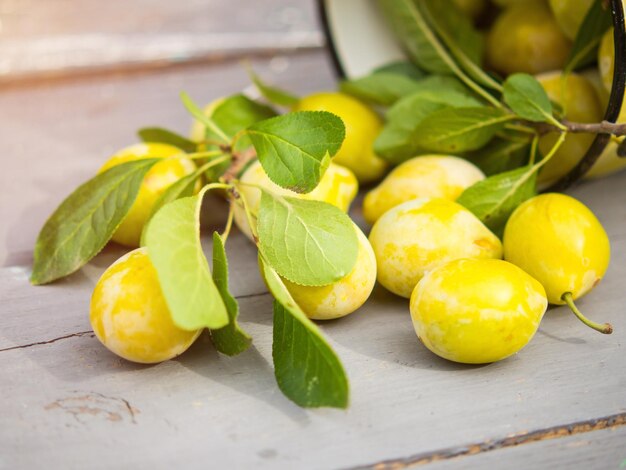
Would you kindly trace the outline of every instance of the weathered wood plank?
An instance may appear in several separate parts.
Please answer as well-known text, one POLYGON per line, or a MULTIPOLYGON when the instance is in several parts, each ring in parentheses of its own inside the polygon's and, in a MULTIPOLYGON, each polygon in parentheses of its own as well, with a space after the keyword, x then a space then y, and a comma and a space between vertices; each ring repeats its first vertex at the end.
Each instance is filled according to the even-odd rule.
MULTIPOLYGON (((185 90, 200 103, 207 103, 218 97, 237 92, 250 85, 244 66, 238 63, 228 63, 210 68, 196 67, 164 71, 158 74, 127 75, 77 80, 0 91, 0 108, 1 112, 0 141, 3 145, 3 170, 0 174, 0 183, 3 193, 0 203, 0 267, 30 263, 32 248, 38 231, 48 216, 66 195, 81 182, 91 177, 108 156, 117 150, 138 141, 135 132, 138 128, 151 125, 160 125, 185 133, 192 122, 179 100, 180 91, 185 90)), ((315 52, 253 61, 254 67, 265 77, 291 90, 301 93, 334 87, 333 77, 323 52, 315 52)))
MULTIPOLYGON (((271 307, 269 295, 242 299, 242 324, 253 335, 255 348, 233 359, 217 355, 210 345, 201 342, 180 359, 152 367, 134 366, 111 355, 88 333, 39 345, 0 352, 0 382, 6 384, 0 392, 0 412, 6 424, 0 430, 0 450, 7 468, 31 468, 43 462, 54 467, 110 466, 205 467, 208 460, 218 467, 303 468, 341 468, 403 458, 417 454, 501 439, 508 436, 626 412, 626 364, 622 358, 626 327, 622 283, 626 258, 625 207, 619 204, 626 195, 626 173, 579 188, 575 193, 595 210, 606 225, 613 240, 614 259, 606 279, 579 304, 592 317, 613 322, 616 332, 608 338, 584 327, 563 308, 549 311, 536 338, 519 354, 502 362, 480 367, 461 366, 438 359, 419 344, 412 329, 405 302, 379 290, 362 310, 344 319, 321 325, 343 360, 352 381, 352 405, 347 412, 332 410, 302 411, 283 398, 274 383, 271 366, 271 307)), ((86 332, 86 306, 72 305, 73 313, 63 317, 51 316, 50 307, 38 300, 48 295, 44 289, 34 289, 20 298, 21 312, 51 329, 56 322, 71 322, 86 332)), ((2 305, 0 320, 4 326, 16 322, 16 310, 2 305)), ((86 299, 89 286, 85 284, 70 288, 86 299)), ((18 283, 11 288, 25 292, 26 285, 18 283)), ((250 270, 254 269, 254 258, 248 260, 250 270)))
POLYGON ((165 0, 131 2, 120 0, 101 2, 93 0, 39 2, 36 7, 28 2, 0 2, 3 39, 0 43, 0 81, 13 83, 26 78, 68 75, 107 68, 130 68, 170 65, 186 62, 221 58, 259 51, 290 50, 321 47, 325 41, 315 22, 314 1, 270 0, 263 3, 263 14, 259 14, 245 1, 204 0, 178 3, 165 0), (97 18, 97 21, 85 21, 85 18, 97 18))
MULTIPOLYGON (((488 468, 496 468, 500 470, 569 468, 574 469, 618 469, 626 467, 626 452, 623 447, 626 440, 626 428, 620 427, 546 440, 480 453, 476 455, 464 455, 457 458, 445 458, 441 461, 431 461, 425 460, 423 464, 429 463, 426 469, 431 470, 451 470, 455 469, 474 470, 480 470, 488 468)), ((420 468, 418 464, 409 468, 420 468)), ((457 451, 473 450, 469 448, 457 451)), ((377 470, 383 470, 382 466, 377 470)))

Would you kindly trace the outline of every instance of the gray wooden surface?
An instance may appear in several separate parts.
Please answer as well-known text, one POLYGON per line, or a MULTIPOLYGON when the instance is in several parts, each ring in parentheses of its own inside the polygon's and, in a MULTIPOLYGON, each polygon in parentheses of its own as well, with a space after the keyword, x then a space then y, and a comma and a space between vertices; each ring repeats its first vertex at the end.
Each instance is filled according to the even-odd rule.
MULTIPOLYGON (((33 242, 44 219, 76 184, 91 176, 111 151, 133 142, 136 127, 158 123, 184 132, 190 123, 176 96, 184 88, 201 103, 248 86, 247 76, 236 61, 203 66, 188 66, 143 73, 67 79, 0 89, 0 140, 3 144, 0 215, 0 469, 47 468, 307 468, 401 468, 421 464, 433 469, 500 468, 617 468, 626 465, 626 363, 624 359, 626 328, 624 283, 626 263, 626 173, 583 185, 572 192, 595 211, 611 236, 614 258, 605 280, 579 304, 593 318, 614 323, 615 333, 609 338, 585 328, 563 308, 550 310, 532 343, 518 355, 499 363, 478 367, 461 366, 438 359, 419 344, 411 326, 407 303, 379 289, 365 307, 347 318, 321 325, 345 364, 351 380, 351 407, 347 410, 302 410, 283 397, 276 387, 271 364, 271 302, 256 271, 254 248, 236 232, 228 241, 233 289, 241 302, 243 327, 254 336, 254 347, 235 359, 218 355, 205 337, 179 359, 151 367, 130 364, 107 352, 91 334, 88 319, 89 296, 98 276, 123 250, 112 245, 76 275, 50 286, 32 287, 27 282, 33 242)), ((299 93, 333 87, 333 77, 323 51, 301 51, 293 54, 257 58, 254 63, 259 73, 299 93)), ((216 223, 224 208, 214 200, 211 221, 216 223)))

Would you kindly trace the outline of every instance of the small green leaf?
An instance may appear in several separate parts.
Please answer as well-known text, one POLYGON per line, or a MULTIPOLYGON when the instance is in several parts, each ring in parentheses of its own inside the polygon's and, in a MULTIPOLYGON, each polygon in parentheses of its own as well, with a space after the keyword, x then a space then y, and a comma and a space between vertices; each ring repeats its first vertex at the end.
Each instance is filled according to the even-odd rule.
POLYGON ((430 28, 423 14, 423 4, 414 0, 378 0, 377 4, 390 23, 390 30, 394 32, 412 60, 423 70, 433 73, 451 74, 451 68, 441 56, 445 52, 435 35, 430 28))
POLYGON ((280 389, 287 397, 302 407, 324 407, 347 408, 349 400, 349 383, 344 369, 338 357, 322 335, 319 329, 302 311, 293 299, 279 276, 268 264, 260 260, 261 268, 270 291, 276 299, 274 303, 274 320, 272 352, 276 379, 280 389))
POLYGON ((415 136, 420 147, 435 152, 450 153, 454 154, 479 149, 489 142, 494 135, 504 127, 505 122, 513 119, 514 115, 507 114, 504 110, 488 107, 469 107, 457 108, 449 107, 435 112, 426 117, 415 130, 415 136))
POLYGON ((212 118, 208 117, 204 111, 184 92, 181 92, 181 99, 185 107, 193 117, 201 123, 216 136, 217 140, 221 140, 223 144, 230 144, 230 137, 216 124, 212 118))
POLYGON ((496 137, 484 147, 478 150, 466 154, 463 156, 481 169, 485 175, 490 176, 520 167, 528 163, 529 152, 531 143, 531 139, 507 139, 496 137))
POLYGON ((443 2, 440 0, 415 0, 421 7, 425 17, 442 39, 452 54, 460 64, 464 65, 467 60, 474 64, 480 64, 483 58, 484 40, 482 35, 474 26, 469 16, 465 14, 456 6, 454 2, 443 2))
POLYGON ((231 356, 239 354, 247 349, 250 345, 252 341, 250 336, 243 331, 237 323, 237 319, 239 312, 239 306, 237 301, 232 295, 229 290, 228 283, 228 264, 223 240, 217 232, 213 232, 213 279, 225 305, 228 312, 230 322, 222 328, 211 330, 211 334, 212 340, 217 350, 224 354, 231 356))
POLYGON ((201 245, 200 234, 200 211, 203 197, 207 188, 195 196, 176 200, 162 207, 151 220, 145 232, 144 239, 151 260, 157 272, 161 287, 175 325, 186 330, 194 330, 205 327, 216 329, 228 325, 229 317, 226 307, 214 282, 201 245))
POLYGON ((523 73, 518 73, 509 76, 504 83, 503 90, 503 98, 505 102, 516 114, 525 119, 536 122, 550 122, 554 121, 550 99, 542 86, 533 76, 523 73))
POLYGON ((392 73, 396 75, 402 75, 408 78, 411 78, 415 80, 418 80, 425 77, 425 72, 412 63, 408 61, 395 61, 383 65, 378 67, 373 71, 376 73, 392 73))
POLYGON ((595 0, 589 9, 579 29, 570 52, 570 54, 564 69, 566 73, 585 67, 594 63, 597 59, 597 50, 603 36, 610 27, 612 23, 610 10, 604 6, 604 0, 595 0))
MULTIPOLYGON (((417 155, 429 152, 419 146, 419 139, 415 134, 418 125, 428 116, 434 112, 449 107, 463 107, 480 106, 480 102, 464 90, 460 91, 453 86, 447 87, 443 86, 446 80, 434 80, 428 82, 427 86, 422 87, 419 91, 401 99, 394 106, 390 108, 387 114, 387 123, 374 142, 374 150, 378 155, 394 164, 398 164, 417 155), (442 85, 441 89, 432 89, 430 85, 438 82, 442 85)), ((445 79, 451 79, 453 84, 456 80, 449 77, 438 77, 445 79)))
POLYGON ((101 251, 129 211, 136 198, 145 175, 160 159, 142 159, 117 165, 87 181, 66 198, 47 221, 39 234, 34 251, 34 264, 31 279, 32 284, 44 284, 71 274, 80 268, 101 251))
POLYGON ((305 193, 312 191, 318 184, 330 162, 330 158, 340 149, 345 136, 345 128, 341 119, 336 115, 323 111, 305 111, 291 113, 261 121, 249 127, 247 133, 256 149, 259 160, 269 178, 278 185, 296 192, 305 193))
MULTIPOLYGON (((215 106, 210 116, 211 120, 215 123, 230 140, 237 134, 253 124, 266 119, 276 116, 276 112, 268 106, 256 102, 241 94, 236 94, 225 99, 215 106)), ((244 135, 236 141, 235 150, 244 150, 252 145, 248 137, 244 135)), ((219 137, 207 127, 206 134, 206 138, 213 141, 219 137)))
POLYGON ((297 104, 299 100, 298 97, 288 92, 264 83, 262 79, 250 68, 248 68, 248 73, 252 81, 263 97, 269 102, 280 106, 291 107, 297 104))
POLYGON ((340 84, 340 90, 344 93, 351 95, 363 101, 379 105, 386 106, 392 105, 399 99, 416 91, 419 90, 419 82, 406 76, 385 72, 377 72, 366 76, 352 80, 344 81, 340 84))
POLYGON ((501 235, 509 217, 516 207, 526 200, 536 195, 536 177, 538 166, 527 166, 493 176, 478 182, 466 189, 456 201, 471 211, 488 227, 496 234, 501 235))
POLYGON ((138 135, 143 142, 160 143, 172 145, 188 153, 197 152, 198 144, 176 133, 166 129, 158 127, 146 127, 148 128, 143 128, 138 131, 138 135))
POLYGON ((352 270, 356 262, 358 247, 357 236, 352 222, 346 214, 336 207, 325 202, 286 197, 269 193, 263 190, 259 210, 257 227, 260 244, 260 250, 273 267, 279 274, 292 282, 303 285, 327 285, 342 278, 352 270))

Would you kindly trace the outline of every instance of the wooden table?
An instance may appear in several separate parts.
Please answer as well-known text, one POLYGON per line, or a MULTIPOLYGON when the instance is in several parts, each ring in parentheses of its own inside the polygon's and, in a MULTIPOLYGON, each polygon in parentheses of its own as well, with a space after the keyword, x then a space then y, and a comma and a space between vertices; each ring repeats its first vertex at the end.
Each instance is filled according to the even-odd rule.
MULTIPOLYGON (((626 318, 625 313, 626 227, 626 173, 579 186, 571 193, 589 205, 603 222, 611 238, 614 258, 604 282, 579 304, 592 318, 613 323, 616 332, 609 338, 586 328, 563 308, 549 310, 535 339, 520 354, 499 363, 478 367, 463 366, 438 359, 418 343, 409 319, 407 302, 377 289, 368 304, 350 317, 320 325, 342 359, 351 380, 351 407, 347 410, 302 410, 282 396, 275 384, 271 362, 271 302, 256 271, 254 248, 238 233, 229 238, 232 286, 241 304, 243 327, 254 336, 254 347, 237 358, 219 356, 205 337, 178 359, 151 367, 127 363, 105 350, 89 330, 88 311, 89 295, 99 275, 123 250, 112 245, 75 276, 46 287, 31 287, 27 281, 35 236, 47 216, 75 185, 91 176, 110 152, 135 141, 134 129, 155 123, 185 132, 191 122, 176 97, 183 88, 201 103, 248 86, 246 75, 232 53, 210 48, 190 51, 188 60, 173 66, 172 59, 126 58, 120 69, 93 56, 91 64, 69 64, 70 76, 42 81, 41 76, 68 75, 63 69, 31 70, 23 64, 3 76, 0 92, 0 136, 3 170, 0 174, 0 422, 0 469, 49 468, 314 468, 403 468, 421 464, 430 469, 535 468, 624 468, 626 464, 626 318)), ((313 40, 303 49, 278 43, 253 50, 253 65, 265 77, 299 94, 335 86, 326 53, 313 40)), ((189 13, 181 6, 178 27, 192 35, 227 27, 216 21, 197 26, 200 3, 222 12, 237 12, 231 3, 202 0, 189 13)), ((277 15, 305 18, 294 33, 318 37, 310 2, 267 1, 277 15)), ((247 9, 229 17, 231 27, 265 32, 276 24, 261 15, 256 6, 255 20, 247 9)), ((33 39, 10 20, 4 31, 16 43, 33 39)), ((125 32, 116 31, 112 20, 97 26, 121 42, 125 32)), ((147 2, 136 1, 126 10, 130 16, 144 12, 147 2)), ((76 10, 59 0, 47 16, 76 10)), ((171 2, 160 0, 161 14, 174 15, 171 2)), ((69 21, 74 40, 86 33, 69 21)), ((79 0, 94 10, 102 2, 79 0)), ((21 3, 0 0, 0 16, 4 7, 21 3)), ((106 2, 114 8, 131 2, 106 2)))

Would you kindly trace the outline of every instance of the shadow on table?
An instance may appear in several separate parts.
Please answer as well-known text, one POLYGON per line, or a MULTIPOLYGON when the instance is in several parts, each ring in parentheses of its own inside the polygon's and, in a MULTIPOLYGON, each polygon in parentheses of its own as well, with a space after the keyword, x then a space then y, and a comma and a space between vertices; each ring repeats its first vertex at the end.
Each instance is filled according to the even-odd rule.
POLYGON ((421 344, 416 335, 410 317, 408 300, 394 295, 377 285, 371 297, 362 308, 347 317, 327 322, 317 322, 332 341, 344 347, 357 353, 374 359, 417 369, 428 369, 446 371, 465 371, 485 367, 481 365, 468 365, 451 362, 438 357, 421 344))
POLYGON ((291 402, 280 392, 275 379, 273 368, 254 345, 238 356, 230 357, 217 353, 206 334, 183 356, 178 360, 183 367, 200 376, 227 387, 239 393, 269 405, 299 425, 304 426, 311 422, 308 413, 291 402), (206 350, 211 348, 211 354, 206 350))

